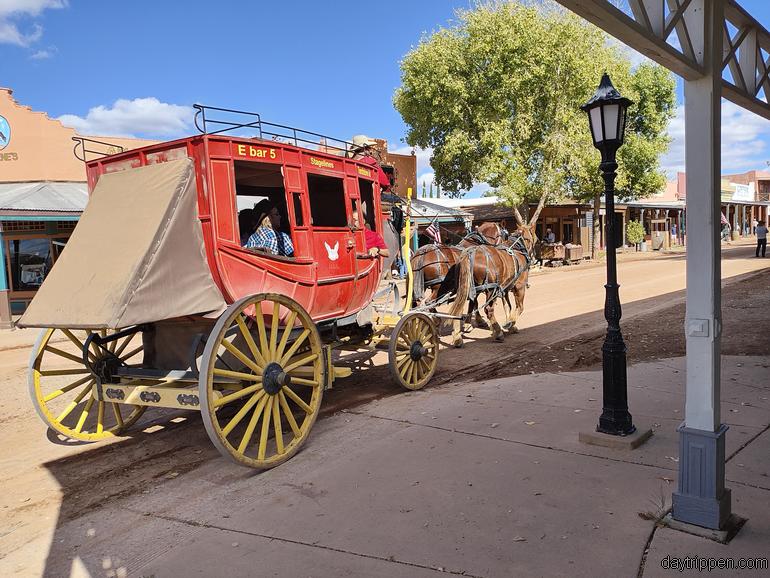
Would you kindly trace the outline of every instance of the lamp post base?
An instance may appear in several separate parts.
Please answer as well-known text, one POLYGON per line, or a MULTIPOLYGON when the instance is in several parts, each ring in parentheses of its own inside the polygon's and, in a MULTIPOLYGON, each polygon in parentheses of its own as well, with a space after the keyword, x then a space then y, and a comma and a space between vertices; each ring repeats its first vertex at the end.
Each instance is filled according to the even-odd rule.
POLYGON ((636 429, 632 434, 623 436, 606 434, 598 431, 579 432, 579 442, 591 445, 605 447, 620 450, 632 450, 639 447, 653 436, 653 432, 651 428, 636 429))

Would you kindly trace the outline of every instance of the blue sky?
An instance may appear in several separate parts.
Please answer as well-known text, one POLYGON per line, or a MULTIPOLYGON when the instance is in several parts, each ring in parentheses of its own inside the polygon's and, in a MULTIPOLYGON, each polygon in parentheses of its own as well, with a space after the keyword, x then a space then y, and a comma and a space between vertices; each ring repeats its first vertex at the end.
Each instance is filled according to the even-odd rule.
MULTIPOLYGON (((424 34, 451 23, 455 10, 475 4, 472 0, 388 0, 384 2, 351 2, 343 0, 263 2, 220 0, 216 2, 135 0, 129 3, 91 0, 0 0, 0 85, 12 88, 17 101, 55 117, 87 134, 119 134, 166 139, 192 132, 190 106, 193 102, 261 112, 262 118, 344 138, 360 133, 388 139, 392 150, 403 147, 404 124, 392 105, 393 90, 399 85, 399 61, 424 34)), ((770 123, 727 103, 723 108, 723 173, 762 168, 770 157, 770 123)), ((661 161, 670 174, 683 167, 683 120, 680 113, 668 129, 675 140, 669 153, 661 161)), ((770 29, 770 1, 744 0, 739 3, 770 29)), ((419 154, 419 176, 430 181, 429 151, 419 154)))

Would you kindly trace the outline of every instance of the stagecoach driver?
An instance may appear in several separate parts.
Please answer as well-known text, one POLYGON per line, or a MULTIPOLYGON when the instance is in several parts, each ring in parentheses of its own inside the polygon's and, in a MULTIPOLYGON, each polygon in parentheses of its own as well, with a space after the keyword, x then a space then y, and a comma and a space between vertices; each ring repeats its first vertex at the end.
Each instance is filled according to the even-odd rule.
POLYGON ((254 214, 258 215, 256 231, 249 237, 244 248, 264 250, 274 255, 290 257, 294 255, 294 249, 290 236, 280 230, 281 215, 275 204, 265 198, 254 206, 254 214))
MULTIPOLYGON (((389 252, 382 236, 371 229, 368 223, 366 223, 364 229, 366 250, 369 256, 373 258, 381 256, 386 258, 389 257, 389 252)), ((355 228, 360 228, 359 214, 357 209, 354 209, 352 214, 353 218, 353 224, 355 228)), ((366 219, 366 213, 364 213, 365 221, 366 219)))

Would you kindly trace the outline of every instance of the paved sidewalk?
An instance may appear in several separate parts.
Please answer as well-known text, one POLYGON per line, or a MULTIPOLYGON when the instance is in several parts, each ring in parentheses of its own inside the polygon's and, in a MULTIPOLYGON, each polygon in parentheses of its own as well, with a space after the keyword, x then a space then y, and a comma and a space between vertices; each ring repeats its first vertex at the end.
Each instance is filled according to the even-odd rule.
MULTIPOLYGON (((389 397, 318 422, 303 452, 276 470, 255 474, 219 458, 172 479, 160 478, 156 487, 122 498, 118 487, 115 497, 87 515, 67 521, 67 496, 62 500, 60 521, 51 523, 51 532, 0 561, 0 574, 60 576, 287 576, 425 577, 443 574, 484 577, 535 576, 660 576, 677 574, 659 564, 667 556, 768 557, 770 538, 770 385, 767 380, 770 357, 729 357, 723 362, 722 420, 731 426, 727 436, 727 476, 733 492, 733 510, 749 520, 729 546, 663 528, 638 515, 667 507, 677 480, 678 427, 684 407, 684 359, 671 359, 629 367, 630 408, 637 426, 653 426, 656 435, 639 450, 625 452, 579 444, 577 432, 593 428, 601 408, 601 372, 545 374, 445 386, 389 397), (19 565, 36 551, 47 566, 31 573, 19 565)), ((45 464, 55 477, 62 464, 45 464)), ((732 572, 728 575, 768 575, 764 572, 732 572)), ((203 427, 195 417, 189 427, 203 427)))

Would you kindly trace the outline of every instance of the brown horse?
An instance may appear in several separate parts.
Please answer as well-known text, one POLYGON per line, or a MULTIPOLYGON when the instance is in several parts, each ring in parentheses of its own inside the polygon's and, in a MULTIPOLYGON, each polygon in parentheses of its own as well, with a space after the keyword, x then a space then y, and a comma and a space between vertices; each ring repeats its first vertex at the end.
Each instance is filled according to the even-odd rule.
MULTIPOLYGON (((474 302, 482 292, 486 297, 484 310, 495 339, 501 342, 504 338, 504 332, 494 315, 494 305, 496 300, 501 297, 508 302, 507 326, 516 331, 515 324, 523 309, 529 269, 533 254, 533 249, 537 239, 534 230, 534 225, 520 224, 508 240, 497 246, 482 245, 469 247, 463 250, 458 262, 457 294, 450 310, 450 315, 461 316, 466 301, 474 302), (515 308, 511 307, 508 297, 508 291, 513 291, 515 300, 515 308)), ((453 337, 456 347, 461 344, 462 338, 456 325, 453 337)))
POLYGON ((507 238, 507 232, 500 223, 487 222, 482 224, 474 231, 463 238, 457 246, 433 244, 420 247, 411 259, 411 265, 414 277, 413 286, 414 303, 423 304, 435 301, 441 296, 454 288, 455 283, 450 273, 457 262, 464 248, 476 245, 497 245, 507 238))

